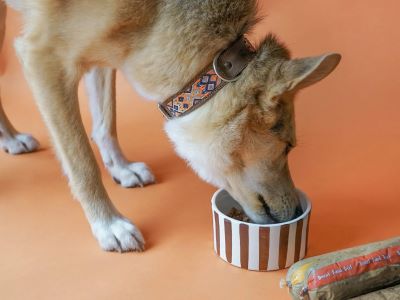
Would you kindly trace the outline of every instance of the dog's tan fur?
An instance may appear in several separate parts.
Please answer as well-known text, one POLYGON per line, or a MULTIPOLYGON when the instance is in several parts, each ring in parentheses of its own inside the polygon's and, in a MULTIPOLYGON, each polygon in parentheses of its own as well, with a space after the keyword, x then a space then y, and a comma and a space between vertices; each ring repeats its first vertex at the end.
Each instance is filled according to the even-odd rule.
MULTIPOLYGON (((68 177, 73 194, 80 202, 96 237, 103 249, 123 251, 143 249, 144 241, 139 231, 127 220, 121 216, 112 204, 102 183, 98 167, 83 128, 78 106, 77 87, 80 78, 86 73, 94 119, 93 137, 99 147, 106 166, 116 180, 126 187, 151 183, 154 179, 150 171, 144 164, 127 162, 119 148, 115 126, 115 69, 119 68, 137 89, 150 98, 161 101, 177 91, 206 65, 210 62, 215 54, 248 30, 256 23, 256 0, 205 0, 201 1, 165 0, 100 0, 73 1, 50 0, 7 0, 8 4, 23 12, 25 23, 24 34, 14 43, 40 110, 48 127, 59 158, 68 177)), ((284 221, 293 217, 298 202, 287 164, 287 153, 295 144, 293 97, 298 89, 317 82, 329 74, 339 62, 340 56, 335 54, 299 60, 291 60, 287 49, 272 36, 268 36, 261 44, 255 57, 237 82, 229 84, 204 106, 183 118, 167 122, 166 129, 179 154, 189 162, 202 178, 220 187, 226 188, 242 205, 250 217, 257 222, 284 221)), ((7 128, 5 116, 0 109, 0 124, 7 128)))

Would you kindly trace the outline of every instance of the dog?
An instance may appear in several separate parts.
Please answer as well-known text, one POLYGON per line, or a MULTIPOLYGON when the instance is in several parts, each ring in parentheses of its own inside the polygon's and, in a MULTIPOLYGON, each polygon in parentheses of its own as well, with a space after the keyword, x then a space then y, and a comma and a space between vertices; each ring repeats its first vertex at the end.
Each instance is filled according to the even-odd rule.
MULTIPOLYGON (((77 87, 81 78, 85 78, 93 120, 93 139, 99 148, 104 165, 115 181, 125 187, 143 186, 154 182, 154 176, 144 163, 127 161, 118 144, 115 121, 115 70, 119 69, 138 92, 157 103, 163 103, 187 87, 184 83, 195 82, 198 75, 221 53, 243 38, 258 21, 256 0, 97 0, 75 1, 49 0, 5 0, 7 4, 22 13, 25 25, 22 35, 15 40, 15 48, 38 107, 49 131, 53 144, 74 196, 80 202, 94 235, 102 249, 109 251, 143 251, 145 242, 138 228, 118 212, 111 202, 102 182, 98 166, 83 127, 78 105, 77 87)), ((251 58, 233 80, 224 80, 220 74, 212 74, 223 86, 199 107, 180 117, 168 118, 164 129, 180 156, 186 160, 202 179, 220 188, 226 189, 242 206, 246 214, 256 223, 283 222, 294 217, 298 203, 297 194, 288 169, 288 154, 296 145, 294 114, 294 97, 298 91, 323 79, 335 69, 342 57, 335 53, 305 58, 291 59, 289 50, 271 33, 253 49, 247 45, 251 58)), ((34 151, 39 143, 30 135, 18 133, 0 108, 0 144, 8 152, 14 154, 34 151)), ((0 36, 4 36, 6 5, 0 1, 0 36)))

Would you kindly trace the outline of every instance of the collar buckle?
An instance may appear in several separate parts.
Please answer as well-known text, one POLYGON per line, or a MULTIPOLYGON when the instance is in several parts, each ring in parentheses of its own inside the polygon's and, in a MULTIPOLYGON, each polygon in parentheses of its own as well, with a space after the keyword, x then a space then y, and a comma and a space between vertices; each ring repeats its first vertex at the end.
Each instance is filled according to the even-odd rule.
POLYGON ((226 82, 233 82, 238 80, 242 72, 247 66, 254 56, 255 54, 255 49, 245 37, 242 36, 227 48, 219 52, 215 57, 213 61, 213 68, 215 72, 219 78, 226 82))

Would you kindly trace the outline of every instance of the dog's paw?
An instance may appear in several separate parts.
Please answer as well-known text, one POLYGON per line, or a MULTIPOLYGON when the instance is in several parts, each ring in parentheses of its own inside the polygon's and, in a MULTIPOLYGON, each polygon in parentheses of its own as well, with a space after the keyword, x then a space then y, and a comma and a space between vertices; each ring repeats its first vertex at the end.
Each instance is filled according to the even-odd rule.
POLYGON ((19 133, 12 136, 7 136, 0 137, 0 148, 1 148, 7 153, 14 155, 32 152, 38 149, 39 145, 39 142, 32 136, 28 134, 19 133))
POLYGON ((138 186, 142 187, 149 184, 154 183, 155 179, 151 171, 146 164, 139 162, 134 163, 118 164, 113 165, 109 170, 115 182, 119 184, 123 187, 128 188, 138 187, 138 186))
POLYGON ((101 248, 106 251, 116 251, 122 253, 122 252, 135 251, 140 252, 144 250, 145 242, 141 233, 138 228, 134 225, 127 219, 123 217, 115 217, 108 221, 97 221, 92 224, 92 231, 99 243, 101 248))

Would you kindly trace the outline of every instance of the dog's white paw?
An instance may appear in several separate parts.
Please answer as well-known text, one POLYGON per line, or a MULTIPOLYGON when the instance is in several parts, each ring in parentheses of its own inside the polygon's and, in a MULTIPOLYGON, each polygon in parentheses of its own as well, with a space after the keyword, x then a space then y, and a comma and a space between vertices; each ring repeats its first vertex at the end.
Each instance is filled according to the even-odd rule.
POLYGON ((38 149, 39 145, 39 142, 32 136, 28 134, 20 133, 19 133, 12 136, 6 136, 0 137, 0 148, 1 148, 6 152, 13 155, 32 152, 38 149))
POLYGON ((106 251, 114 251, 121 252, 136 251, 140 252, 144 250, 145 242, 141 233, 138 228, 134 225, 127 219, 123 217, 115 217, 108 221, 97 221, 92 224, 92 231, 99 243, 101 248, 106 251))
POLYGON ((131 188, 139 186, 142 187, 149 184, 154 183, 155 179, 151 171, 145 163, 137 162, 133 163, 119 164, 114 164, 109 170, 115 182, 126 188, 131 188))

